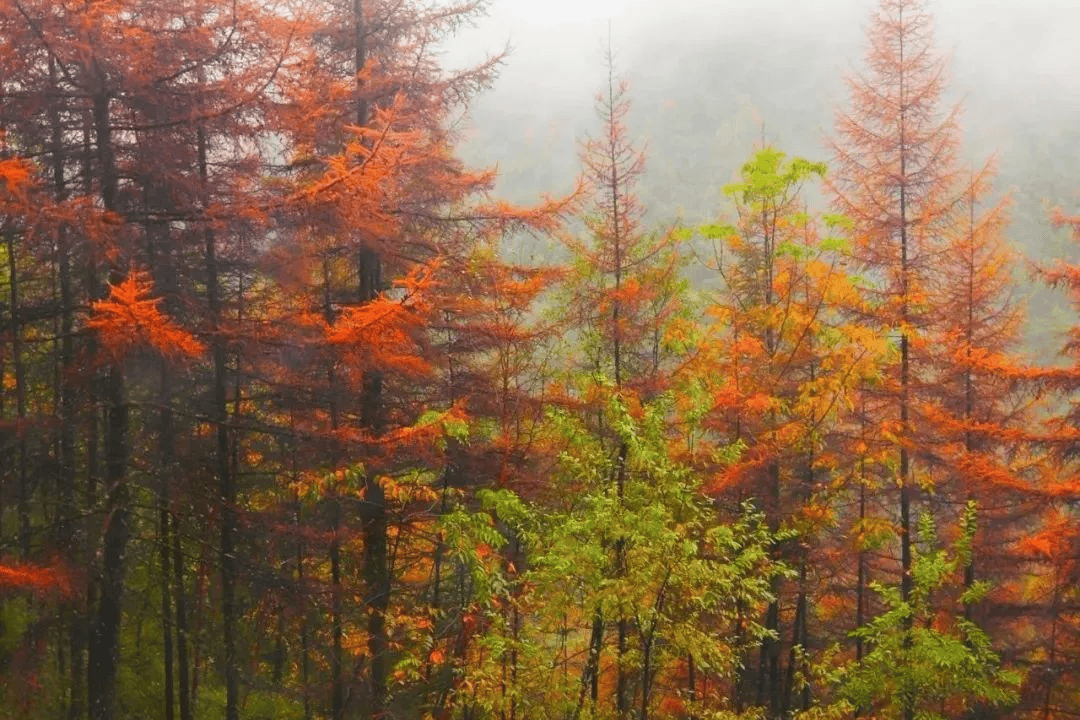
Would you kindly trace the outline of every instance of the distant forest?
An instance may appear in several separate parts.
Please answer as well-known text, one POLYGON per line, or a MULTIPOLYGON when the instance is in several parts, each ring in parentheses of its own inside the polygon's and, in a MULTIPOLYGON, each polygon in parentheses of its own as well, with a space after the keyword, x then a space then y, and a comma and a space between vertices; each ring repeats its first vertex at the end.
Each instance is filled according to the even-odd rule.
MULTIPOLYGON (((962 145, 966 118, 948 101, 949 61, 935 43, 931 11, 922 0, 881 0, 863 21, 867 35, 821 162, 762 140, 719 193, 723 210, 705 223, 663 216, 679 199, 645 183, 647 152, 631 122, 631 88, 609 50, 576 185, 520 204, 496 197, 497 172, 461 162, 460 116, 496 78, 503 55, 454 72, 440 64, 439 44, 486 9, 480 0, 438 5, 416 0, 0 0, 0 717, 66 720, 550 720, 1064 720, 1080 713, 1080 263, 1023 259, 1010 241, 1012 198, 997 191, 997 159, 972 164, 962 145), (1059 310, 1022 304, 1021 282, 1065 298, 1059 310)), ((1080 242, 1080 208, 1049 208, 1034 223, 1080 242)), ((699 113, 686 122, 728 126, 699 113)))

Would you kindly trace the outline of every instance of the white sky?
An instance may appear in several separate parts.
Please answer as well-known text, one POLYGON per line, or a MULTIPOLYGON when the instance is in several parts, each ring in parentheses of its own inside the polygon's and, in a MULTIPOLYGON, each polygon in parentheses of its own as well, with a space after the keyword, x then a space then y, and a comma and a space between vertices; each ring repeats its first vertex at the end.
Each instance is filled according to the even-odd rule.
POLYGON ((602 19, 615 18, 626 13, 632 6, 646 4, 647 0, 498 0, 493 10, 497 12, 502 11, 519 18, 524 22, 538 26, 556 24, 568 20, 581 22, 602 19))

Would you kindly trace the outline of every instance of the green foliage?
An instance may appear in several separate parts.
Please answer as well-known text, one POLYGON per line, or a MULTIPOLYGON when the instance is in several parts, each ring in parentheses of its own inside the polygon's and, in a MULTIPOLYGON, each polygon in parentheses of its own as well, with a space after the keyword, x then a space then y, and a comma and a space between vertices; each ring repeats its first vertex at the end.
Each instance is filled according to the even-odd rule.
POLYGON ((827 170, 826 164, 796 157, 785 163, 786 153, 772 147, 766 147, 757 151, 741 169, 742 181, 726 185, 722 190, 725 194, 751 209, 764 203, 768 203, 775 207, 778 202, 782 205, 796 194, 802 183, 814 177, 823 178, 827 170))
MULTIPOLYGON (((939 612, 940 596, 952 589, 949 584, 969 559, 975 527, 975 507, 969 502, 962 525, 963 533, 951 552, 930 547, 916 554, 912 567, 913 588, 906 603, 897 587, 871 584, 885 603, 887 610, 853 633, 872 648, 859 664, 852 663, 840 676, 841 696, 855 707, 873 710, 878 718, 903 718, 908 711, 921 720, 944 720, 943 711, 955 712, 983 705, 1000 706, 1015 702, 1021 678, 1017 672, 1003 670, 986 633, 963 615, 962 608, 980 599, 987 591, 985 584, 974 584, 958 593, 960 607, 955 615, 944 617, 939 612)), ((921 535, 932 546, 934 534, 932 521, 925 515, 920 519, 921 535)))
MULTIPOLYGON (((481 512, 459 509, 444 521, 454 555, 473 569, 473 578, 484 600, 487 630, 480 642, 484 662, 468 672, 469 701, 496 713, 512 700, 521 717, 552 717, 571 712, 579 699, 581 664, 587 653, 591 624, 597 616, 610 625, 620 620, 632 629, 621 667, 635 678, 651 677, 691 652, 700 671, 723 674, 732 672, 744 643, 755 643, 764 631, 747 618, 769 600, 770 580, 787 570, 768 557, 773 540, 761 515, 748 506, 729 524, 720 522, 694 471, 673 458, 669 445, 670 403, 663 399, 633 413, 614 391, 604 410, 604 423, 613 437, 602 437, 573 415, 555 410, 549 414, 548 433, 562 447, 552 481, 555 498, 548 503, 528 502, 506 490, 480 492, 481 512), (506 548, 506 537, 514 537, 527 561, 527 568, 514 568, 508 558, 493 564, 484 548, 506 548), (531 618, 527 629, 513 625, 513 612, 531 618), (731 629, 740 616, 747 627, 739 637, 731 629), (506 665, 513 661, 515 681, 507 685, 506 665)), ((606 663, 615 662, 609 647, 606 663)))
POLYGON ((21 648, 23 643, 25 634, 37 617, 28 600, 21 598, 5 598, 0 605, 0 658, 7 660, 21 648))

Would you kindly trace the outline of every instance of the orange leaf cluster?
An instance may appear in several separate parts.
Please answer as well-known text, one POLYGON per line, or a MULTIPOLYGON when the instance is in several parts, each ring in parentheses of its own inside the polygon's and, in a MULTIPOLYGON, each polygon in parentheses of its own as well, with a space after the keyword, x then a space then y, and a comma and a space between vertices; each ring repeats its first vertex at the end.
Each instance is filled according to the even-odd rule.
POLYGON ((41 595, 58 592, 63 596, 71 595, 72 589, 69 578, 65 573, 54 567, 43 567, 21 564, 0 564, 0 588, 26 589, 41 595))
POLYGON ((150 348, 166 358, 176 360, 195 358, 203 352, 205 346, 175 323, 158 308, 161 298, 152 297, 153 283, 145 273, 131 272, 122 282, 110 285, 109 298, 92 303, 92 315, 87 320, 87 327, 95 331, 104 350, 114 362, 122 361, 127 355, 140 348, 150 348))
POLYGON ((20 198, 24 194, 31 177, 28 164, 19 158, 0 159, 0 186, 6 193, 20 198))

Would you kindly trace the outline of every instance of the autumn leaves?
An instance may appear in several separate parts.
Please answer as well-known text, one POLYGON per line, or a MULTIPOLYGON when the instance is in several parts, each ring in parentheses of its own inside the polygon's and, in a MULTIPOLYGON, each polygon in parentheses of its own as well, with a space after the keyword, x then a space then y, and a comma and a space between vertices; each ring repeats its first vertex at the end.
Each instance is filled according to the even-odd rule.
MULTIPOLYGON (((1016 704, 1017 677, 1001 665, 1048 668, 1021 688, 1018 711, 1049 717, 1075 697, 1076 679, 1057 668, 1076 651, 1071 516, 1074 416, 1062 416, 1056 439, 1036 432, 1031 387, 1048 394, 1073 391, 1076 371, 1020 368, 1011 355, 1021 317, 1012 302, 1005 205, 991 201, 992 170, 960 171, 956 114, 939 108, 943 67, 930 42, 928 17, 913 0, 884 0, 872 24, 866 74, 851 81, 851 110, 838 117, 831 167, 759 147, 725 189, 723 217, 702 227, 650 231, 635 184, 645 165, 628 127, 627 90, 612 73, 598 103, 599 129, 582 149, 585 190, 526 209, 487 198, 493 173, 468 171, 454 157, 447 113, 490 80, 495 61, 454 75, 441 71, 430 48, 476 5, 434 8, 403 2, 323 2, 289 5, 115 2, 1 4, 4 150, 0 171, 5 273, 3 542, 23 556, 0 568, 6 624, 0 654, 25 646, 45 689, 33 711, 75 718, 159 717, 518 718, 957 717, 979 706, 1016 704), (500 247, 515 232, 563 240, 566 263, 535 267, 507 262, 500 247), (13 593, 52 584, 65 605, 13 593), (807 202, 820 183, 834 213, 807 202), (34 569, 56 562, 86 575, 34 569)), ((1049 277, 1075 290, 1077 271, 1064 265, 1049 277)))

